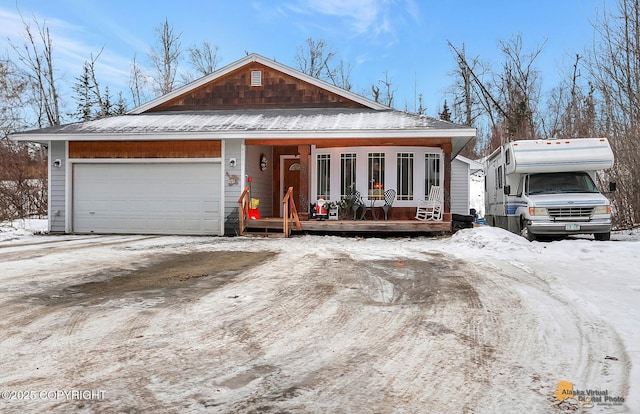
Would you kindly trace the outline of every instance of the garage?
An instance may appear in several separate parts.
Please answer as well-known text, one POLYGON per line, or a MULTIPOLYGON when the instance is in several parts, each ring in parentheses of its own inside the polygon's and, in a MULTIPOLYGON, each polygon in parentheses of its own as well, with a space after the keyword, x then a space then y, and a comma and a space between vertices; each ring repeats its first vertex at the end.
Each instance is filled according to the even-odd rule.
POLYGON ((163 163, 73 163, 72 193, 73 197, 72 227, 75 233, 126 233, 149 234, 223 235, 222 204, 222 183, 220 163, 163 163))

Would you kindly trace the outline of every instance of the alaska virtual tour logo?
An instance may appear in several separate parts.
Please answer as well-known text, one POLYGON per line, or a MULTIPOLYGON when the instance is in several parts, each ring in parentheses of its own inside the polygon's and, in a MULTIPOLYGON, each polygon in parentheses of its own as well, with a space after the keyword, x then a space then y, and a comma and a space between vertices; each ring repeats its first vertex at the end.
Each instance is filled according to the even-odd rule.
POLYGON ((620 396, 614 396, 609 390, 595 389, 575 389, 572 383, 567 381, 560 381, 557 385, 554 395, 557 400, 556 405, 559 405, 565 402, 574 401, 584 408, 591 408, 595 406, 619 406, 624 404, 624 398, 620 396))

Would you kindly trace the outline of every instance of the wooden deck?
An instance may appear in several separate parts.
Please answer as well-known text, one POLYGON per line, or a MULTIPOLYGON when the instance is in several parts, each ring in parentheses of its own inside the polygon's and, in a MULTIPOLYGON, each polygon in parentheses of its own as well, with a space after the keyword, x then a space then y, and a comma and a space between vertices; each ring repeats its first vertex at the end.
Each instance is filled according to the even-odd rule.
MULTIPOLYGON (((328 234, 359 234, 372 235, 417 234, 440 233, 452 232, 452 223, 448 221, 391 220, 386 221, 382 220, 325 220, 321 221, 313 220, 301 221, 302 231, 297 231, 293 226, 293 234, 317 233, 328 234)), ((283 218, 265 218, 260 220, 249 220, 247 224, 247 231, 253 234, 282 232, 283 226, 283 218)))

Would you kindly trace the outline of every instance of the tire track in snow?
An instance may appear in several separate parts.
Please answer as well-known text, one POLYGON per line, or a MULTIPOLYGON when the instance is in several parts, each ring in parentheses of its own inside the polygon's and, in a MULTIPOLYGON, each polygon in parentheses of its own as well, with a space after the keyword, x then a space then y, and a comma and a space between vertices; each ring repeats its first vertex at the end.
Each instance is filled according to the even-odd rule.
POLYGON ((46 240, 40 242, 17 245, 12 244, 4 246, 0 245, 0 262, 8 262, 22 260, 26 260, 57 253, 68 253, 75 250, 92 249, 96 247, 102 247, 119 245, 139 241, 157 238, 162 236, 77 236, 81 238, 67 239, 58 241, 46 240))
POLYGON ((493 386, 511 390, 503 394, 492 392, 493 398, 482 401, 480 406, 487 410, 499 411, 510 410, 546 410, 556 401, 553 396, 556 384, 561 380, 570 381, 579 389, 608 389, 615 393, 627 393, 628 387, 629 367, 622 342, 614 330, 573 298, 568 298, 555 291, 537 274, 521 264, 501 263, 488 266, 478 264, 490 277, 484 288, 480 286, 484 303, 494 308, 505 325, 500 332, 501 346, 497 347, 496 360, 492 372, 493 386), (624 355, 615 363, 604 360, 604 356, 609 354, 624 355), (500 298, 511 298, 504 303, 500 303, 500 298))

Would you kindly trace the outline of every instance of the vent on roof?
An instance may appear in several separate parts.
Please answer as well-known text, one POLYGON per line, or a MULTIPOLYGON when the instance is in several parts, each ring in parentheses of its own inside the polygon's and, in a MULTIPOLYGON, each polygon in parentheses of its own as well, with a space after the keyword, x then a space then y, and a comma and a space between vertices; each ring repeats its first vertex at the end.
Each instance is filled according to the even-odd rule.
POLYGON ((251 70, 251 86, 262 86, 262 71, 257 70, 253 70, 252 72, 251 70))

